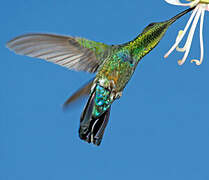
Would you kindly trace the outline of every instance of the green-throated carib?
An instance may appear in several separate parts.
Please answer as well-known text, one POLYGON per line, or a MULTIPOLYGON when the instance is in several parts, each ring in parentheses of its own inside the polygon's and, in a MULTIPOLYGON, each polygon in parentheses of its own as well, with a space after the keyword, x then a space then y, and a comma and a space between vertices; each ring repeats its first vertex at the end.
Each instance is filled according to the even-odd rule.
POLYGON ((79 135, 81 139, 96 145, 100 145, 104 132, 106 126, 109 118, 111 106, 115 99, 119 99, 121 97, 123 90, 133 74, 139 61, 157 45, 165 33, 169 26, 179 18, 193 9, 194 8, 190 8, 170 19, 163 22, 149 24, 134 40, 120 45, 107 45, 103 43, 93 41, 82 38, 49 34, 28 34, 17 37, 7 43, 7 47, 18 54, 25 55, 32 57, 40 58, 77 71, 85 71, 96 74, 95 78, 92 80, 67 100, 64 106, 67 106, 75 100, 83 95, 89 94, 89 98, 81 116, 80 121, 79 135))

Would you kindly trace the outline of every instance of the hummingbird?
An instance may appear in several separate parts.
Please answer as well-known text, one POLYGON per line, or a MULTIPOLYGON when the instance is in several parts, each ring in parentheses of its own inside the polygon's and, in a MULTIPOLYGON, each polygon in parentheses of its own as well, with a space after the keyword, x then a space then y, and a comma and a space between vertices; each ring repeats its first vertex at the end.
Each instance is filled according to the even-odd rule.
POLYGON ((169 27, 173 23, 182 16, 194 9, 195 8, 189 8, 168 20, 149 24, 136 38, 126 43, 118 45, 108 45, 103 43, 90 40, 84 38, 50 34, 43 34, 39 33, 35 34, 27 34, 16 37, 7 43, 8 48, 18 54, 42 59, 65 67, 71 70, 80 71, 85 71, 91 73, 96 73, 95 78, 91 80, 70 97, 64 104, 65 108, 84 95, 89 95, 89 98, 85 106, 82 114, 80 118, 79 137, 86 142, 99 146, 101 142, 109 119, 111 107, 112 104, 115 100, 120 98, 125 87, 131 78, 138 64, 144 56, 150 52, 160 41, 169 27))

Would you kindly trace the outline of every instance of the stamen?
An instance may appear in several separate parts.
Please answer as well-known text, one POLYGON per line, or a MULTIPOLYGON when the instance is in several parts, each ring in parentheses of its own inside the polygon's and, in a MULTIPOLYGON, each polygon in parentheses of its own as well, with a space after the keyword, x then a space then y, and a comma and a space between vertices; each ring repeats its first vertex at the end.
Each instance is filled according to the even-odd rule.
POLYGON ((180 59, 178 62, 179 65, 181 65, 185 62, 191 47, 191 42, 192 44, 193 37, 198 21, 200 17, 201 11, 202 13, 201 9, 202 8, 198 9, 197 13, 194 20, 190 31, 187 39, 186 46, 186 51, 181 61, 180 59))
POLYGON ((197 64, 195 65, 200 65, 202 63, 204 55, 204 50, 203 35, 203 30, 204 18, 205 10, 202 8, 201 18, 200 23, 200 45, 201 53, 200 60, 194 60, 196 59, 191 60, 191 63, 194 62, 197 64))
POLYGON ((205 4, 209 4, 209 0, 200 0, 200 2, 198 3, 205 4))
POLYGON ((197 6, 194 10, 187 23, 184 29, 183 33, 181 33, 181 36, 177 37, 179 36, 177 36, 175 44, 171 47, 171 48, 164 56, 164 58, 167 58, 173 51, 178 45, 180 43, 188 29, 191 23, 194 18, 195 14, 196 14, 199 7, 197 6))

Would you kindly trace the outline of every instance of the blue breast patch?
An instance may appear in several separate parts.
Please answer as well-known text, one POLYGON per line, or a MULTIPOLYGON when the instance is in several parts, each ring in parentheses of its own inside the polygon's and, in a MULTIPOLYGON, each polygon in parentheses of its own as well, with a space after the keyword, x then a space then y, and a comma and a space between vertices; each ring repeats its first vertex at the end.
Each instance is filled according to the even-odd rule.
POLYGON ((120 51, 116 54, 118 58, 119 59, 124 62, 130 62, 128 63, 133 64, 133 60, 130 55, 128 51, 122 50, 124 51, 120 51))
POLYGON ((96 86, 95 101, 95 105, 93 110, 93 114, 96 118, 97 117, 104 113, 110 106, 112 102, 110 99, 110 91, 99 85, 96 86))

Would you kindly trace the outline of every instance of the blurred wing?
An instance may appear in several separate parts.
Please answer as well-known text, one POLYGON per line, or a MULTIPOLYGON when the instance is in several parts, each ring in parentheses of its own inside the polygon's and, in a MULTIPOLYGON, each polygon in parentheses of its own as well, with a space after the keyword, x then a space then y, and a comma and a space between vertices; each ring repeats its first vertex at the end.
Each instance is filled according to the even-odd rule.
POLYGON ((66 110, 72 103, 76 101, 82 97, 86 95, 89 95, 91 90, 91 88, 93 84, 94 79, 91 80, 83 86, 70 97, 67 99, 63 106, 63 109, 66 110))
POLYGON ((111 46, 101 43, 81 38, 66 36, 57 35, 49 34, 27 34, 25 35, 19 36, 15 38, 7 43, 7 47, 16 53, 21 55, 25 55, 38 58, 43 59, 68 68, 79 71, 85 71, 89 72, 94 73, 105 58, 107 56, 111 46))

